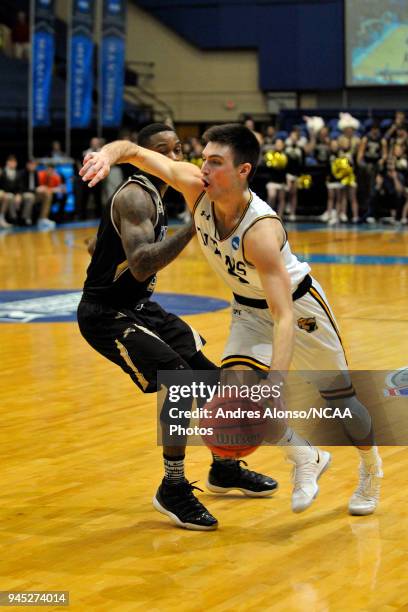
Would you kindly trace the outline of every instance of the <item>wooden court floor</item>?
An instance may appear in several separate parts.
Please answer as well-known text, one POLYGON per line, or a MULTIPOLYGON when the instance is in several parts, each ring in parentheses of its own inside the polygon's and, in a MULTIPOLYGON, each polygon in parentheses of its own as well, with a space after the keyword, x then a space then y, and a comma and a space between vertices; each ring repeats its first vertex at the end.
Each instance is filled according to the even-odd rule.
MULTIPOLYGON (((218 532, 191 532, 178 529, 152 509, 151 499, 161 479, 161 449, 156 446, 155 397, 142 395, 121 371, 88 348, 74 323, 1 323, 0 528, 0 590, 70 590, 70 610, 124 611, 145 610, 162 612, 211 610, 215 612, 264 610, 291 611, 408 610, 408 507, 406 502, 408 451, 405 447, 383 447, 385 475, 380 509, 371 517, 352 517, 347 514, 347 501, 357 482, 357 456, 352 448, 334 447, 332 467, 322 479, 320 495, 309 511, 297 516, 290 511, 290 468, 277 449, 263 448, 249 458, 250 467, 274 475, 281 489, 270 499, 250 499, 232 495, 218 497, 205 492, 198 495, 221 523, 218 532)), ((289 232, 293 250, 306 256, 337 256, 337 263, 313 263, 313 273, 325 289, 338 318, 352 369, 388 370, 408 366, 408 266, 408 231, 367 232, 315 229, 289 232), (351 256, 367 256, 364 264, 353 262, 351 256), (390 257, 406 258, 390 265, 390 257), (383 256, 382 264, 368 256, 383 256)), ((0 292, 28 290, 79 290, 89 258, 82 242, 93 230, 70 228, 47 233, 0 233, 0 292)), ((161 273, 157 290, 230 298, 227 292, 205 263, 194 241, 173 264, 161 273)), ((207 339, 206 355, 218 362, 228 329, 228 309, 186 317, 207 339)), ((205 448, 191 448, 187 458, 187 477, 203 487, 210 458, 205 448)))

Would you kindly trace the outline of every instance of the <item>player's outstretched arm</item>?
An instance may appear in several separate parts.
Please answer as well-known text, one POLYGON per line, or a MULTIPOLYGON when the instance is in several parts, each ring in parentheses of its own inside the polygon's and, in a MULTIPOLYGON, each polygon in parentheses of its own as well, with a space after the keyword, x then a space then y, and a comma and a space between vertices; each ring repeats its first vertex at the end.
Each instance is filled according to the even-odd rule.
POLYGON ((172 235, 159 242, 154 242, 154 232, 155 210, 149 196, 138 185, 128 185, 115 197, 115 221, 120 232, 123 247, 125 251, 130 270, 135 278, 142 282, 172 262, 181 252, 195 233, 195 228, 192 221, 172 235))
POLYGON ((195 201, 203 190, 203 184, 200 171, 197 166, 185 162, 175 161, 160 153, 142 147, 128 141, 116 141, 106 145, 98 152, 88 153, 84 160, 83 165, 79 173, 84 181, 88 181, 91 188, 109 174, 111 165, 123 163, 129 163, 150 174, 156 176, 183 194, 190 208, 194 206, 195 201))
POLYGON ((274 323, 273 340, 273 356, 271 366, 271 371, 288 372, 294 350, 295 331, 294 316, 290 279, 282 258, 280 250, 285 238, 283 229, 279 221, 267 218, 259 220, 246 234, 244 244, 246 260, 255 266, 260 278, 274 323))

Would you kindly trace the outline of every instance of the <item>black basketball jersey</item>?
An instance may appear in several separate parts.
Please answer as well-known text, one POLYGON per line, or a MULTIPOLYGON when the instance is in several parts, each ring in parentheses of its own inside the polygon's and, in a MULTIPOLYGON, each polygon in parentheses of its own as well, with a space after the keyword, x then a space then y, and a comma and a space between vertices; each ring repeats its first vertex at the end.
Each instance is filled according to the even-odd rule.
POLYGON ((156 210, 156 217, 154 225, 154 241, 158 242, 164 239, 167 231, 167 213, 165 209, 159 192, 148 177, 141 175, 133 175, 114 192, 104 211, 98 230, 96 245, 88 270, 84 286, 84 300, 98 302, 116 307, 132 308, 140 302, 149 298, 153 293, 156 283, 156 275, 152 275, 144 281, 138 281, 131 273, 121 239, 120 230, 115 224, 113 211, 117 194, 132 182, 141 186, 150 195, 156 210))

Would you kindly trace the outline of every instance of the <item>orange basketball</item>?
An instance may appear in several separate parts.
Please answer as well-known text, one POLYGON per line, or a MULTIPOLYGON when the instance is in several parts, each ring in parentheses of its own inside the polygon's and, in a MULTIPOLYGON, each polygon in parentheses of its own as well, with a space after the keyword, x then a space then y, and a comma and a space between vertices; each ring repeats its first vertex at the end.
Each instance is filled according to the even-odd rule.
POLYGON ((261 444, 265 437, 267 428, 267 419, 263 416, 264 410, 261 405, 248 399, 215 397, 211 402, 206 403, 203 409, 205 413, 200 420, 200 429, 205 428, 207 432, 201 434, 202 439, 211 451, 220 456, 235 459, 246 456, 254 452, 261 444))

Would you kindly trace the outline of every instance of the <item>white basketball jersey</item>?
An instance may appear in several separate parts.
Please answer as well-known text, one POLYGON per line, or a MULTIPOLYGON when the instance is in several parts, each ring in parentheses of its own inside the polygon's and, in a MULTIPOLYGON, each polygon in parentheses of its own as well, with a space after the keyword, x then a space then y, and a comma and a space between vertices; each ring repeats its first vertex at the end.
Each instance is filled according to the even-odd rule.
MULTIPOLYGON (((276 212, 252 191, 249 202, 236 227, 221 241, 216 230, 213 205, 207 194, 203 192, 197 201, 194 210, 194 217, 199 243, 211 266, 231 288, 234 293, 248 298, 259 299, 265 299, 264 291, 256 268, 245 260, 243 244, 246 231, 261 219, 269 217, 278 219, 276 212)), ((293 292, 311 269, 308 264, 300 261, 292 253, 287 240, 281 250, 282 257, 290 278, 293 292)))

